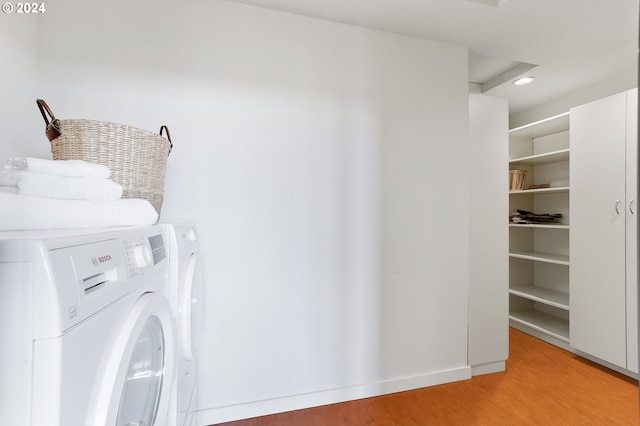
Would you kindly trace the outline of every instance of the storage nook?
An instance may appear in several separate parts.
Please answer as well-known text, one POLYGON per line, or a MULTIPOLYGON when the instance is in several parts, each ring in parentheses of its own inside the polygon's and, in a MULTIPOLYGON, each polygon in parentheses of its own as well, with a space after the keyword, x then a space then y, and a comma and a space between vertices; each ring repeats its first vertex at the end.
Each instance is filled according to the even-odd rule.
POLYGON ((569 143, 569 112, 510 130, 509 135, 509 170, 526 175, 523 186, 510 185, 509 192, 509 319, 510 326, 567 349, 570 341, 569 254, 570 239, 569 230, 569 164, 570 158, 569 143))

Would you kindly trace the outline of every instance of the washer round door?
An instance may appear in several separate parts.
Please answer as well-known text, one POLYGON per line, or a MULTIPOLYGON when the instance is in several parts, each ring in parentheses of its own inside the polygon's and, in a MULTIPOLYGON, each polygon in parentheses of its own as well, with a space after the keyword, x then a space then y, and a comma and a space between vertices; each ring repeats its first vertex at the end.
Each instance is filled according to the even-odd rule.
POLYGON ((165 425, 168 412, 171 386, 175 378, 174 345, 174 334, 169 305, 164 297, 155 293, 146 293, 139 298, 131 309, 116 338, 103 371, 102 380, 95 401, 95 411, 89 415, 88 424, 126 426, 142 426, 165 425))

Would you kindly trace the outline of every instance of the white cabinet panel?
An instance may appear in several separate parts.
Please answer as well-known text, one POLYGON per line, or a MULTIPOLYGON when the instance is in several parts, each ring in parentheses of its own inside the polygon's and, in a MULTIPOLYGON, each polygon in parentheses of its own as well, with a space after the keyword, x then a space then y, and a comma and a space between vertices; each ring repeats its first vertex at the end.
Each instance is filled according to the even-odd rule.
POLYGON ((505 188, 507 175, 508 103, 503 99, 476 94, 470 94, 469 100, 470 112, 470 173, 474 178, 475 185, 470 188, 469 220, 470 226, 470 277, 469 300, 469 346, 468 363, 472 366, 474 375, 489 372, 504 370, 504 363, 508 356, 508 259, 503 255, 508 242, 508 227, 502 216, 496 213, 504 211, 509 204, 505 188), (477 191, 480 186, 483 190, 477 191))
POLYGON ((620 367, 627 368, 627 329, 628 297, 628 266, 635 268, 627 259, 627 243, 635 244, 635 232, 631 238, 627 226, 629 222, 629 200, 631 195, 627 193, 628 167, 631 162, 627 148, 627 93, 621 93, 571 110, 571 147, 570 179, 571 231, 570 238, 571 256, 570 279, 570 342, 572 347, 620 367))
POLYGON ((638 195, 637 191, 638 175, 637 165, 638 159, 637 127, 638 107, 638 91, 636 89, 629 92, 627 98, 627 129, 626 162, 627 177, 626 184, 626 198, 627 202, 626 217, 626 282, 627 324, 627 368, 638 374, 638 296, 637 247, 638 195))

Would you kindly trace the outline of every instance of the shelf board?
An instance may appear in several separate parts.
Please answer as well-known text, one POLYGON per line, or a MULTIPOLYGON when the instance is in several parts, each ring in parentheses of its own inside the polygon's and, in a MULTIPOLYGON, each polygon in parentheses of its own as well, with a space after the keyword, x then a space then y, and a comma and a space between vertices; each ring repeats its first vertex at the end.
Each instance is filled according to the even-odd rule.
POLYGON ((541 340, 556 346, 574 354, 576 353, 576 350, 570 346, 569 342, 564 338, 561 340, 553 336, 546 333, 541 332, 516 321, 510 320, 509 325, 510 327, 535 337, 541 340))
POLYGON ((569 343, 569 321, 546 313, 535 310, 528 310, 526 311, 513 311, 509 313, 509 319, 513 321, 527 326, 538 331, 556 338, 564 342, 569 343))
POLYGON ((544 136, 568 130, 570 128, 569 117, 569 111, 535 122, 531 123, 509 130, 509 134, 514 136, 530 138, 544 136))
POLYGON ((509 227, 518 228, 527 228, 550 229, 566 229, 566 230, 570 229, 570 226, 566 224, 521 224, 509 223, 509 227))
POLYGON ((556 163, 565 161, 569 161, 569 155, 570 157, 569 148, 561 150, 514 159, 509 161, 509 166, 526 165, 531 165, 529 166, 556 163))
POLYGON ((526 286, 514 286, 509 289, 509 293, 517 296, 542 303, 562 309, 569 310, 569 294, 533 285, 526 286))
POLYGON ((509 195, 530 195, 543 194, 558 193, 569 192, 570 188, 568 186, 564 187, 542 188, 535 189, 519 190, 513 190, 509 191, 509 195))
POLYGON ((515 251, 508 253, 510 257, 523 259, 528 260, 550 263, 562 265, 569 265, 569 256, 565 255, 561 255, 549 253, 540 252, 524 251, 515 251))

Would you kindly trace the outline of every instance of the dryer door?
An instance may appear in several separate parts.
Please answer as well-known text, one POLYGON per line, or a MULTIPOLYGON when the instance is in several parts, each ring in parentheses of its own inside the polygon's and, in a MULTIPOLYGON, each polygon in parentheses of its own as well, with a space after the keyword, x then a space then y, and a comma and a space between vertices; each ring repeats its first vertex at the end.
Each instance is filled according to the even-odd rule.
POLYGON ((163 296, 153 293, 146 293, 137 300, 124 323, 109 353, 95 402, 95 411, 90 414, 87 424, 94 424, 124 426, 141 426, 164 425, 167 417, 171 388, 175 375, 173 331, 169 305, 163 296))
POLYGON ((202 310, 201 289, 202 285, 197 255, 192 253, 188 259, 185 269, 180 269, 185 271, 184 276, 179 277, 183 285, 179 309, 178 321, 180 345, 183 357, 187 360, 191 360, 197 353, 200 336, 202 310))

